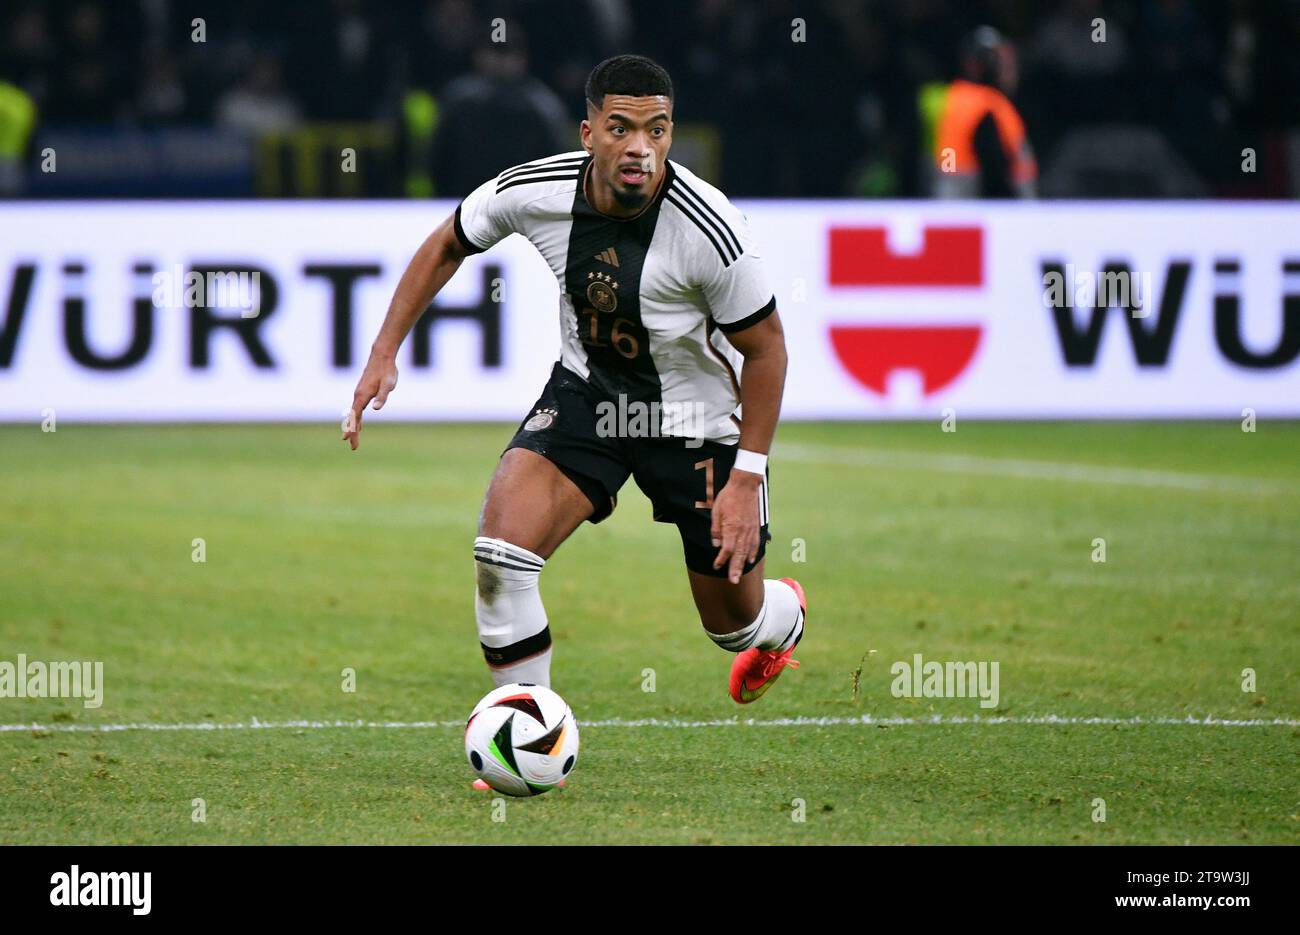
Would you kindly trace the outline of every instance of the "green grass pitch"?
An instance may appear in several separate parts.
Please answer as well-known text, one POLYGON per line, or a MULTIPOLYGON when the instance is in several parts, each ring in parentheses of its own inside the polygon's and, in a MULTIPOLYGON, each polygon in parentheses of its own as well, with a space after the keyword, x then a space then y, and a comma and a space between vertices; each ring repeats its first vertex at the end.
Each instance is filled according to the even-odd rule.
POLYGON ((1300 843, 1300 424, 1262 422, 1252 435, 1233 422, 1213 424, 997 424, 800 424, 782 425, 773 462, 768 575, 800 577, 811 604, 801 663, 757 703, 740 709, 726 696, 729 657, 706 639, 693 612, 674 528, 650 522, 648 504, 630 482, 609 522, 583 528, 550 561, 541 581, 556 643, 553 681, 585 726, 579 763, 567 788, 496 808, 492 795, 474 792, 455 725, 86 731, 96 726, 318 722, 460 722, 490 685, 474 633, 472 542, 483 490, 510 428, 502 425, 399 425, 370 421, 354 454, 331 426, 4 426, 0 430, 0 660, 102 660, 103 707, 87 710, 79 699, 0 698, 0 725, 42 725, 0 732, 0 843, 1235 843, 1300 843), (1001 694, 995 711, 970 698, 895 698, 890 665, 917 652, 927 660, 998 662, 1001 694), (1208 718, 1265 723, 1033 723, 1051 714, 1060 718, 1208 718), (355 692, 342 691, 344 668, 355 669, 355 692), (194 539, 205 540, 206 562, 193 562, 194 539), (1105 539, 1106 562, 1094 561, 1094 539, 1105 539), (1255 670, 1256 691, 1243 691, 1244 669, 1255 670), (866 715, 894 723, 842 723, 866 715))

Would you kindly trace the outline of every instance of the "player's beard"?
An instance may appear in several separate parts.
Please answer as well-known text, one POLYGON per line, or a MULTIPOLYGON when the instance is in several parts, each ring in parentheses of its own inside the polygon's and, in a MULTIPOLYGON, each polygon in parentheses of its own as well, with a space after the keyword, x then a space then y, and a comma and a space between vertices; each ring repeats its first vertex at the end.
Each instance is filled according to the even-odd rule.
POLYGON ((650 195, 652 176, 646 176, 645 182, 639 187, 635 189, 624 188, 620 180, 616 179, 612 185, 614 199, 623 209, 638 209, 644 206, 650 199, 650 195))

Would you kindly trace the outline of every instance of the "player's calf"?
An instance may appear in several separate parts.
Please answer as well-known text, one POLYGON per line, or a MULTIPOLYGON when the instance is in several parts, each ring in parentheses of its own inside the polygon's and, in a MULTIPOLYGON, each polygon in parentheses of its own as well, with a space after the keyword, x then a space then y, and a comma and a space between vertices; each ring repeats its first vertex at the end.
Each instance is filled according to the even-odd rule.
POLYGON ((720 647, 738 653, 751 648, 781 652, 793 647, 802 636, 804 617, 800 595, 787 579, 762 581, 765 596, 756 616, 746 624, 730 632, 718 633, 706 627, 706 632, 720 647))

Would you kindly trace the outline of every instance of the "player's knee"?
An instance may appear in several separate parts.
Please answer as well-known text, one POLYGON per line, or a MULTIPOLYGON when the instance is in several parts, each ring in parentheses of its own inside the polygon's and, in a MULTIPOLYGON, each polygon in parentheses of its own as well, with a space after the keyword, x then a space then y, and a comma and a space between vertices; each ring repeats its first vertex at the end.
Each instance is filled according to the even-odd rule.
POLYGON ((545 562, 539 555, 500 538, 481 535, 475 539, 474 550, 477 594, 486 607, 494 604, 503 591, 517 591, 536 588, 538 579, 545 562))
POLYGON ((478 558, 476 553, 476 587, 479 598, 487 605, 493 604, 502 587, 502 579, 497 568, 493 565, 478 558))

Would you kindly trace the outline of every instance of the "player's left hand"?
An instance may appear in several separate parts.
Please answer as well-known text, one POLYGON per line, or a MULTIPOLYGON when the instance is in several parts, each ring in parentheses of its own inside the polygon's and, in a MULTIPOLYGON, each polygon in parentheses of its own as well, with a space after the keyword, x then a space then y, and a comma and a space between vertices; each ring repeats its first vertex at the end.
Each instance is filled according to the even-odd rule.
POLYGON ((732 471, 726 484, 716 497, 712 509, 711 534, 714 545, 720 547, 713 565, 715 569, 728 567, 728 577, 732 584, 739 584, 746 563, 756 561, 759 545, 760 527, 758 499, 762 475, 744 471, 732 471))

